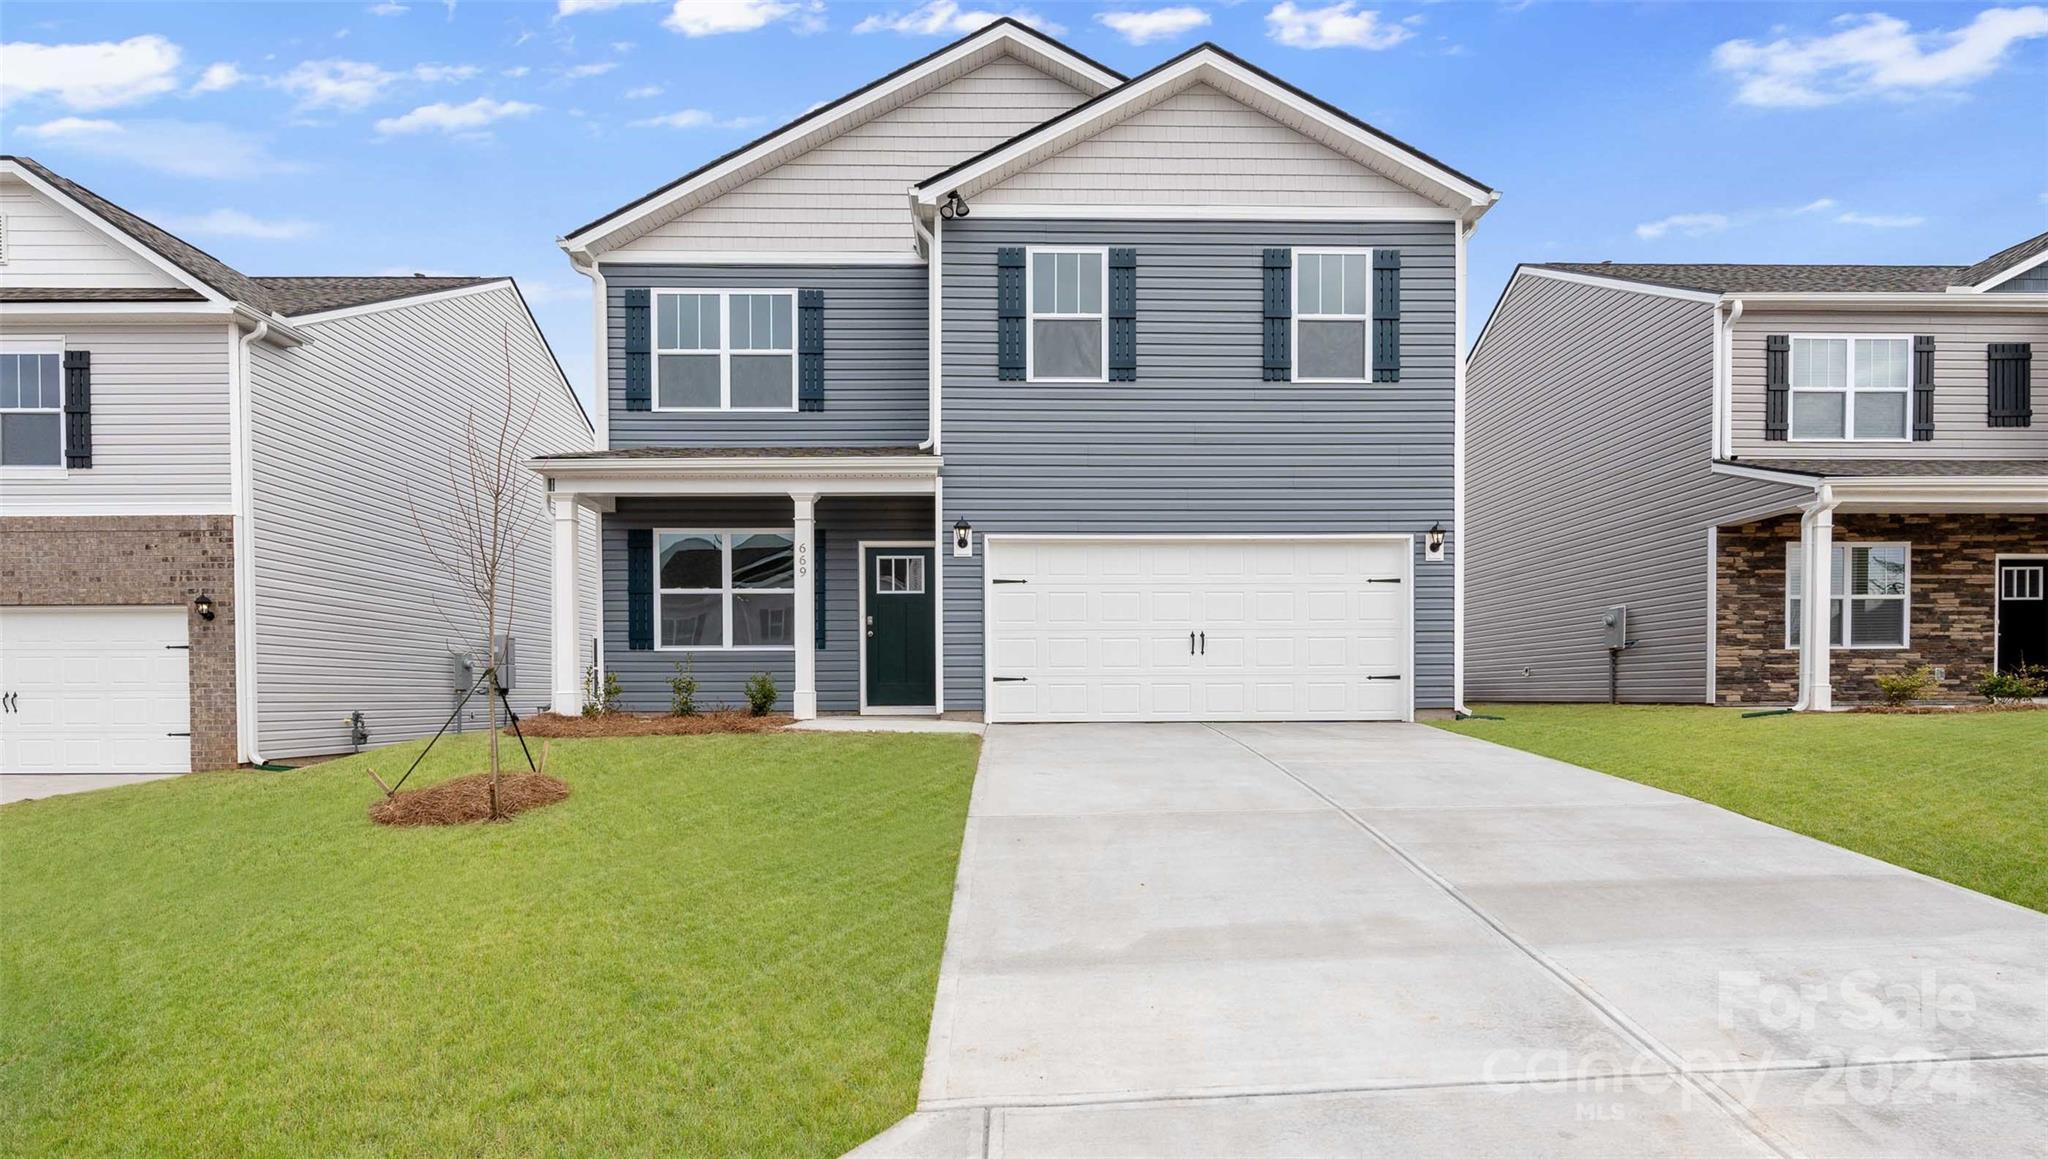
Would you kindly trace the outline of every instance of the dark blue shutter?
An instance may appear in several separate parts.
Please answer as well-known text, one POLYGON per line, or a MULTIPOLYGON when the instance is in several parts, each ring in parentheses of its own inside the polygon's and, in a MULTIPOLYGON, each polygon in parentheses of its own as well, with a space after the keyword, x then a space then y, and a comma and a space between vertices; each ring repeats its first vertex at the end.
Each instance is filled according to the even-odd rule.
POLYGON ((1920 335, 1913 339, 1912 380, 1913 416, 1912 441, 1932 441, 1935 433, 1934 412, 1934 366, 1935 338, 1929 335, 1920 335))
POLYGON ((624 291, 624 386, 625 408, 629 411, 646 411, 651 409, 652 400, 650 292, 647 288, 629 288, 624 291))
POLYGON ((62 355, 65 461, 66 467, 73 469, 83 469, 92 467, 91 392, 91 370, 90 351, 69 349, 62 355))
POLYGON ((1136 381, 1136 265, 1134 248, 1111 248, 1108 252, 1108 381, 1136 381))
POLYGON ((1764 438, 1768 441, 1786 441, 1789 436, 1789 336, 1782 334, 1766 335, 1764 438))
POLYGON ((1987 345, 1987 386, 1988 390, 1987 425, 1993 428, 2019 428, 2031 426, 2031 343, 1992 343, 1987 345))
POLYGON ((1401 258, 1399 250, 1377 248, 1374 252, 1372 293, 1373 303, 1373 381, 1378 382, 1399 382, 1401 374, 1400 319, 1401 298, 1400 289, 1401 258))
POLYGON ((828 604, 826 582, 829 573, 826 564, 827 533, 821 530, 814 532, 814 557, 812 561, 815 595, 814 630, 814 647, 821 652, 827 645, 827 608, 828 604))
POLYGON ((628 529, 626 533, 627 553, 627 608, 628 648, 635 651, 650 650, 654 648, 654 567, 653 534, 650 529, 628 529))
POLYGON ((1291 248, 1268 248, 1263 252, 1263 381, 1288 381, 1291 377, 1291 248))
POLYGON ((997 252, 997 376, 999 380, 1022 381, 1025 377, 1025 250, 1021 247, 1000 247, 997 252))
POLYGON ((824 292, 817 289, 798 290, 797 311, 798 409, 804 411, 822 411, 824 406, 824 292))

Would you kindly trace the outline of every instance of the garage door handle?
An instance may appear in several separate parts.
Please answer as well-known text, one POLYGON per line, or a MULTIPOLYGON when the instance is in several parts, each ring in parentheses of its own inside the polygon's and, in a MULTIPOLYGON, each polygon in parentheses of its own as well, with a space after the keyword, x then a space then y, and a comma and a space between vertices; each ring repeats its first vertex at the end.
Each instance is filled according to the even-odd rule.
POLYGON ((997 676, 993 678, 994 682, 1026 682, 1029 678, 1012 676, 997 676))
POLYGON ((1190 634, 1190 655, 1196 654, 1196 633, 1191 631, 1190 634))
POLYGON ((0 711, 11 713, 16 711, 16 699, 19 693, 7 693, 0 697, 0 711))
POLYGON ((1389 578, 1368 578, 1366 582, 1371 583, 1384 583, 1397 584, 1403 581, 1397 577, 1391 577, 1389 578))
POLYGON ((1024 584, 1029 582, 1024 579, 1017 579, 995 578, 990 581, 994 584, 1024 584))
POLYGON ((1206 655, 1206 632, 1204 631, 1200 633, 1200 644, 1201 654, 1206 655))
POLYGON ((1366 679, 1377 681, 1391 681, 1403 679, 1399 674, 1394 675, 1369 675, 1366 679))
POLYGON ((185 737, 189 738, 192 734, 189 732, 168 732, 164 735, 172 737, 185 737))

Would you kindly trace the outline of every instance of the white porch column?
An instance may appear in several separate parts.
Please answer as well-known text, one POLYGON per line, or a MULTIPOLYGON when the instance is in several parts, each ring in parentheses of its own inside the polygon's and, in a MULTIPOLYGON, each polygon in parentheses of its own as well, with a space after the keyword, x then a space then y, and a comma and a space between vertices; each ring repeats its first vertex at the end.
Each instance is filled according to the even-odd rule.
POLYGON ((815 494, 792 493, 794 516, 795 589, 794 642, 796 686, 792 696, 794 715, 799 719, 814 719, 817 715, 815 636, 815 494))
POLYGON ((1818 500, 1802 520, 1803 574, 1801 648, 1801 702, 1808 711, 1828 711, 1832 708, 1831 675, 1832 522, 1834 506, 1830 495, 1818 500))
POLYGON ((583 708, 583 688, 581 668, 580 585, 579 578, 580 508, 573 496, 550 497, 552 521, 551 708, 558 714, 574 716, 583 708))

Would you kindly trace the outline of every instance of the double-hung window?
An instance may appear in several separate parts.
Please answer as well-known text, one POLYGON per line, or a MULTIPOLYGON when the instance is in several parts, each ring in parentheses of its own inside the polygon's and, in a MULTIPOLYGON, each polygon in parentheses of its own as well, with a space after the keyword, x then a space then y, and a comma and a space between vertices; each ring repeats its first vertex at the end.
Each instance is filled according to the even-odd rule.
POLYGON ((795 291, 660 290, 655 292, 655 409, 664 410, 786 411, 795 409, 795 291))
POLYGON ((0 346, 0 467, 62 467, 64 444, 62 361, 60 344, 8 343, 0 346))
MULTIPOLYGON (((1905 543, 1833 545, 1831 558, 1830 645, 1836 648, 1901 648, 1907 645, 1910 578, 1910 545, 1905 543)), ((1803 559, 1799 543, 1787 546, 1787 646, 1800 647, 1802 623, 1803 559)))
POLYGON ((1792 336, 1790 354, 1790 439, 1795 440, 1905 440, 1909 438, 1912 344, 1909 336, 1792 336))
POLYGON ((780 649, 794 646, 794 533, 785 529, 760 531, 657 531, 655 556, 659 646, 664 649, 780 649))
POLYGON ((1027 379, 1033 381, 1106 382, 1107 336, 1105 305, 1107 294, 1107 251, 1103 249, 1033 249, 1029 251, 1027 297, 1029 308, 1026 349, 1027 379))
POLYGON ((1295 382, 1365 382, 1370 378, 1370 249, 1303 249, 1295 251, 1294 322, 1295 382))

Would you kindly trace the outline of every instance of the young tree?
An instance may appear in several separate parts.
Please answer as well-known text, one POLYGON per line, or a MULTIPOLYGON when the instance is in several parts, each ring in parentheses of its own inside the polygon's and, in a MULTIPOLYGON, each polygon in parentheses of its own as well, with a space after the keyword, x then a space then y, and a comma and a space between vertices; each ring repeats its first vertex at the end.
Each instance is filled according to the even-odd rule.
POLYGON ((500 819, 499 783, 500 775, 499 665, 505 660, 496 647, 501 624, 509 631, 515 604, 518 567, 522 546, 540 519, 541 492, 538 477, 525 465, 527 433, 540 407, 538 395, 522 403, 514 383, 509 328, 503 335, 504 377, 502 404, 467 407, 462 443, 446 453, 447 502, 423 505, 406 489, 412 519, 432 560, 451 577, 465 605, 455 616, 442 609, 460 639, 468 641, 470 632, 481 629, 481 654, 487 657, 485 679, 488 728, 490 817, 500 819))

